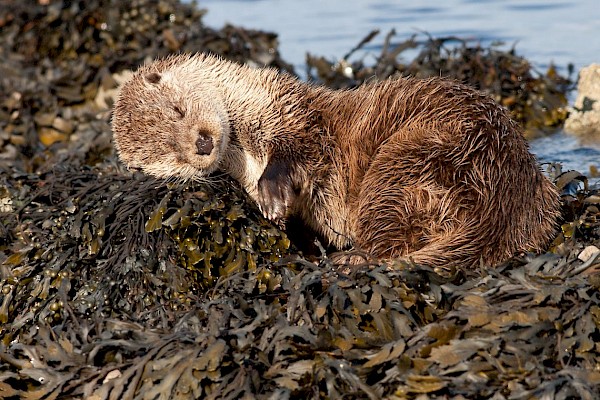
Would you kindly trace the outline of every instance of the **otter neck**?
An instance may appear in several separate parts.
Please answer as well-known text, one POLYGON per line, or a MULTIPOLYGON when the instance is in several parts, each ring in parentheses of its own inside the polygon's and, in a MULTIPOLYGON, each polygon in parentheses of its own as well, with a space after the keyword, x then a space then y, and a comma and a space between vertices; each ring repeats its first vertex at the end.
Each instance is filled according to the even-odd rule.
POLYGON ((305 114, 300 106, 303 102, 302 95, 306 91, 301 82, 287 75, 279 75, 276 71, 268 69, 253 69, 244 65, 230 64, 232 71, 215 82, 221 94, 229 115, 232 132, 237 135, 239 140, 252 139, 251 143, 246 144, 259 146, 262 153, 271 151, 268 144, 284 139, 280 134, 288 130, 287 135, 294 135, 296 132, 289 132, 290 126, 301 126, 305 124, 289 124, 290 120, 302 119, 305 114))

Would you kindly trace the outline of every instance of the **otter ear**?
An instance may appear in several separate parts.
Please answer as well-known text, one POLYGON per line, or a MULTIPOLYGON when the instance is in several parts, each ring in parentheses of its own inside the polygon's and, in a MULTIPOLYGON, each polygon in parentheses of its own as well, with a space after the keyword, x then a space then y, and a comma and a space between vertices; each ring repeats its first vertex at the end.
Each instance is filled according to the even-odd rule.
POLYGON ((150 83, 155 84, 159 83, 161 79, 161 75, 158 73, 149 73, 145 75, 145 79, 150 83))

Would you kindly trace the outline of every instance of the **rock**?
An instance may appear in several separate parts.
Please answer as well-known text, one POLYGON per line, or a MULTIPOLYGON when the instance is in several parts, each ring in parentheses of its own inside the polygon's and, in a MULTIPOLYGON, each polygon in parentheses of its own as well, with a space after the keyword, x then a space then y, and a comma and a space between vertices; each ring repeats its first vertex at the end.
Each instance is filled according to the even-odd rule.
POLYGON ((0 213, 8 213, 13 212, 13 204, 12 200, 10 196, 10 192, 4 187, 0 187, 0 213))
POLYGON ((597 247, 593 245, 588 245, 590 246, 585 247, 578 256, 578 260, 579 259, 584 262, 588 261, 591 258, 600 251, 600 249, 597 247))
POLYGON ((574 105, 570 110, 569 116, 565 122, 564 128, 566 132, 583 136, 600 136, 600 64, 592 64, 580 70, 578 85, 578 94, 574 105))

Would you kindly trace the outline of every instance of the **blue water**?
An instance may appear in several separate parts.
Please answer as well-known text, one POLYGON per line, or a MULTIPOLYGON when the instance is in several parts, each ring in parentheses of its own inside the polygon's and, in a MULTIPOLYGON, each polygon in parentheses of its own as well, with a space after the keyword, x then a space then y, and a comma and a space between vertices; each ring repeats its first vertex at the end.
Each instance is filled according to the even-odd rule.
MULTIPOLYGON (((379 28, 381 32, 364 51, 356 53, 355 57, 363 57, 367 62, 378 54, 385 35, 390 29, 395 29, 397 41, 403 41, 415 33, 424 39, 426 32, 434 37, 453 36, 474 40, 484 46, 503 41, 505 50, 515 46, 517 53, 527 58, 538 70, 544 72, 552 62, 563 74, 567 73, 569 63, 573 64, 575 71, 594 62, 600 63, 600 0, 423 0, 401 1, 363 0, 202 0, 197 5, 208 10, 203 21, 208 25, 218 28, 227 23, 251 28, 276 32, 279 36, 281 56, 295 65, 297 72, 302 75, 305 70, 306 51, 334 60, 340 58, 372 30, 379 28)), ((565 169, 575 169, 587 174, 590 165, 600 165, 600 143, 591 141, 583 142, 572 136, 559 132, 551 136, 531 141, 531 148, 541 161, 562 163, 565 169)))
POLYGON ((517 52, 525 56, 543 70, 551 61, 561 68, 572 62, 578 68, 600 60, 600 2, 596 0, 420 0, 407 1, 352 0, 203 0, 198 2, 199 7, 209 10, 204 20, 208 25, 219 27, 227 22, 244 27, 274 31, 279 34, 281 52, 283 57, 302 69, 307 49, 318 55, 334 58, 340 57, 355 45, 372 29, 381 29, 380 41, 388 30, 395 29, 399 40, 407 39, 412 33, 427 32, 435 37, 452 35, 479 40, 484 46, 496 41, 505 41, 509 47, 516 43, 517 52))

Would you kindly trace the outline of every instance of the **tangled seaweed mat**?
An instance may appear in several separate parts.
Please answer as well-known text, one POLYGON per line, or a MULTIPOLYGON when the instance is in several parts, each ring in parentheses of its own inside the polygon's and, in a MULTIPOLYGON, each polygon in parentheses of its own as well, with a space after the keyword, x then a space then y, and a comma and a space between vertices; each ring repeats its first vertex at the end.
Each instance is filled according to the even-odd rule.
MULTIPOLYGON (((7 399, 84 398, 88 399, 229 398, 403 398, 461 396, 468 398, 598 398, 600 385, 599 357, 600 297, 597 252, 584 263, 576 258, 583 244, 598 240, 598 193, 579 191, 565 198, 565 215, 572 214, 555 246, 564 256, 552 254, 510 260, 500 266, 444 278, 417 265, 366 265, 344 275, 324 257, 318 265, 290 252, 288 239, 243 201, 243 194, 232 182, 206 187, 167 187, 144 177, 114 170, 64 165, 42 174, 3 173, 1 200, 6 207, 0 215, 10 247, 1 267, 0 350, 0 397, 7 399)), ((564 186, 583 178, 571 173, 559 183, 564 186)))
MULTIPOLYGON (((559 176, 556 183, 564 192, 564 224, 550 254, 511 260, 501 266, 444 277, 414 265, 366 265, 345 275, 324 256, 316 264, 300 256, 284 234, 264 220, 233 181, 210 186, 174 187, 119 170, 111 154, 107 107, 119 73, 144 61, 174 51, 212 51, 231 59, 293 71, 279 56, 274 34, 227 26, 218 31, 203 26, 200 11, 174 0, 0 1, 0 223, 0 399, 84 398, 88 399, 241 398, 438 398, 599 398, 599 342, 598 254, 587 250, 600 245, 598 191, 572 189, 586 179, 574 171, 559 176)), ((566 81, 552 71, 538 75, 525 60, 510 53, 463 46, 447 51, 446 39, 393 43, 389 34, 375 65, 349 64, 346 56, 338 65, 310 56, 309 67, 318 69, 318 78, 332 87, 354 85, 367 77, 407 73, 421 76, 442 71, 490 92, 527 127, 542 129, 559 125, 564 117, 566 81), (404 65, 400 57, 404 48, 422 49, 415 60, 404 65)))

